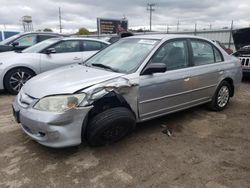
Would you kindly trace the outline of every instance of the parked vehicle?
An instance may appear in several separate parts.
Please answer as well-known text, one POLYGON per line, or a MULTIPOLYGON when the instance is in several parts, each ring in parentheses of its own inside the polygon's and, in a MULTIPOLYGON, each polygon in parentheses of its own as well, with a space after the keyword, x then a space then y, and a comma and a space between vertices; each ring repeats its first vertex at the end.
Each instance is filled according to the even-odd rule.
POLYGON ((49 32, 26 32, 24 33, 18 34, 8 38, 0 42, 0 52, 13 51, 19 51, 23 50, 40 42, 50 38, 60 37, 65 36, 60 34, 49 32))
POLYGON ((0 30, 0 41, 2 41, 12 36, 19 34, 21 32, 13 31, 0 30))
POLYGON ((244 46, 238 50, 238 51, 233 54, 235 56, 239 58, 241 62, 242 66, 243 75, 244 77, 248 76, 249 78, 250 74, 250 45, 245 45, 247 46, 244 46))
POLYGON ((213 41, 216 43, 229 54, 229 55, 233 53, 233 50, 229 48, 226 48, 224 44, 223 44, 219 41, 213 41))
POLYGON ((104 145, 120 140, 134 129, 137 123, 202 104, 208 103, 211 109, 218 111, 223 110, 228 104, 230 97, 233 97, 241 82, 242 74, 241 66, 237 58, 230 56, 222 49, 211 41, 194 36, 176 35, 148 35, 144 36, 135 36, 122 39, 106 48, 90 58, 84 63, 60 68, 38 75, 26 83, 16 98, 13 107, 14 116, 24 132, 39 143, 51 147, 63 147, 77 145, 86 140, 92 146, 104 145))
POLYGON ((94 54, 98 51, 110 44, 109 43, 95 39, 85 38, 53 38, 44 41, 24 50, 21 52, 10 52, 0 53, 0 90, 5 89, 9 92, 13 94, 17 94, 20 90, 23 85, 28 80, 32 77, 40 73, 62 66, 75 63, 81 63, 88 58, 94 54))
POLYGON ((123 32, 119 33, 120 34, 113 36, 107 37, 106 36, 104 40, 111 43, 111 44, 116 42, 120 40, 122 38, 133 36, 134 34, 130 32, 123 32))

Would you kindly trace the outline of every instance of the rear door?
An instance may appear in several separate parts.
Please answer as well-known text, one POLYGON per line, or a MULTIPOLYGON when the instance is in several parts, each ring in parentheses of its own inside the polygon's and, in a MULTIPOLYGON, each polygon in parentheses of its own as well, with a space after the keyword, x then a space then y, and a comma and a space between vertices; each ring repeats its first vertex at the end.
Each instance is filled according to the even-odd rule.
POLYGON ((204 40, 198 39, 190 39, 190 45, 192 53, 192 63, 193 67, 191 69, 190 82, 192 86, 192 100, 196 103, 202 103, 208 101, 213 95, 219 82, 221 75, 222 77, 224 72, 222 63, 223 61, 223 57, 220 51, 212 44, 204 40))
MULTIPOLYGON (((43 72, 52 69, 62 66, 75 63, 81 63, 82 61, 82 53, 80 50, 80 40, 63 40, 58 43, 54 44, 54 45, 49 47, 49 48, 53 48, 55 49, 55 53, 48 54, 44 53, 41 55, 41 72, 43 72)), ((47 50, 45 48, 44 52, 47 50)))
POLYGON ((139 82, 139 115, 142 121, 144 120, 163 115, 167 113, 173 112, 188 107, 191 100, 191 93, 189 92, 191 87, 189 81, 190 74, 189 69, 189 59, 187 42, 184 38, 167 42, 157 51, 149 63, 165 63, 167 67, 167 71, 164 73, 156 73, 148 75, 141 75, 139 82))

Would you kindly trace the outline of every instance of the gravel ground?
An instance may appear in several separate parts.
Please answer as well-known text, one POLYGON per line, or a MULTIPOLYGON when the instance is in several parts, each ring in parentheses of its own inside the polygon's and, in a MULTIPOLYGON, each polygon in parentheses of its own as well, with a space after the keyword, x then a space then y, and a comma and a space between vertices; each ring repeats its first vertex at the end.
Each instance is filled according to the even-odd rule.
POLYGON ((204 105, 167 116, 138 125, 135 132, 120 142, 109 146, 97 148, 90 148, 85 145, 63 149, 53 149, 42 146, 32 140, 22 132, 12 117, 11 106, 14 97, 4 93, 0 93, 0 187, 109 187, 169 187, 214 188, 235 187, 239 188, 250 187, 250 79, 243 82, 239 91, 224 111, 218 113, 209 111, 204 105), (168 129, 172 136, 166 135, 168 129))

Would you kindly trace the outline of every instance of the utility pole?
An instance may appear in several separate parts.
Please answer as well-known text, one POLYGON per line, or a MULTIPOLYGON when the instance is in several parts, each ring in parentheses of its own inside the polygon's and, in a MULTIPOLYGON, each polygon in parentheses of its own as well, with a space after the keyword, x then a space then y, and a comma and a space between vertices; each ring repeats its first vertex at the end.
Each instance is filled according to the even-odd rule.
POLYGON ((62 33, 62 29, 61 18, 61 8, 59 6, 59 25, 60 33, 62 33))
POLYGON ((178 18, 177 27, 177 31, 178 33, 179 29, 180 22, 178 18))
POLYGON ((194 35, 197 35, 197 23, 195 21, 195 26, 194 35))
POLYGON ((230 31, 229 41, 228 48, 230 48, 231 44, 232 37, 233 25, 233 21, 232 19, 230 31))
POLYGON ((148 8, 147 9, 150 13, 150 31, 152 31, 152 28, 151 30, 152 26, 152 12, 156 10, 154 8, 155 4, 153 3, 149 3, 147 4, 148 8))

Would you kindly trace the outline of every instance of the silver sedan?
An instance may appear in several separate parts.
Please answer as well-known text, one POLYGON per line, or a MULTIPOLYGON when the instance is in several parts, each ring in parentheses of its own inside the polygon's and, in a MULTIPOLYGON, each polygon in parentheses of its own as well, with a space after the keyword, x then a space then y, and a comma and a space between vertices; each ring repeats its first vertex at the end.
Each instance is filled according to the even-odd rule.
POLYGON ((241 82, 242 70, 238 59, 229 55, 221 48, 209 40, 193 36, 177 35, 150 35, 146 36, 136 36, 122 39, 101 51, 82 64, 68 66, 60 68, 38 75, 26 83, 16 98, 13 104, 13 113, 24 132, 39 143, 51 147, 63 147, 77 145, 85 140, 92 146, 104 145, 120 140, 134 129, 137 123, 202 104, 207 103, 212 110, 219 111, 224 109, 237 90, 241 82))
POLYGON ((13 94, 17 94, 20 90, 23 85, 32 77, 40 73, 62 66, 75 63, 81 63, 88 58, 93 55, 100 50, 108 45, 110 43, 95 39, 83 38, 52 38, 54 39, 49 39, 35 45, 20 52, 5 52, 0 54, 0 90, 5 89, 9 92, 13 94))

